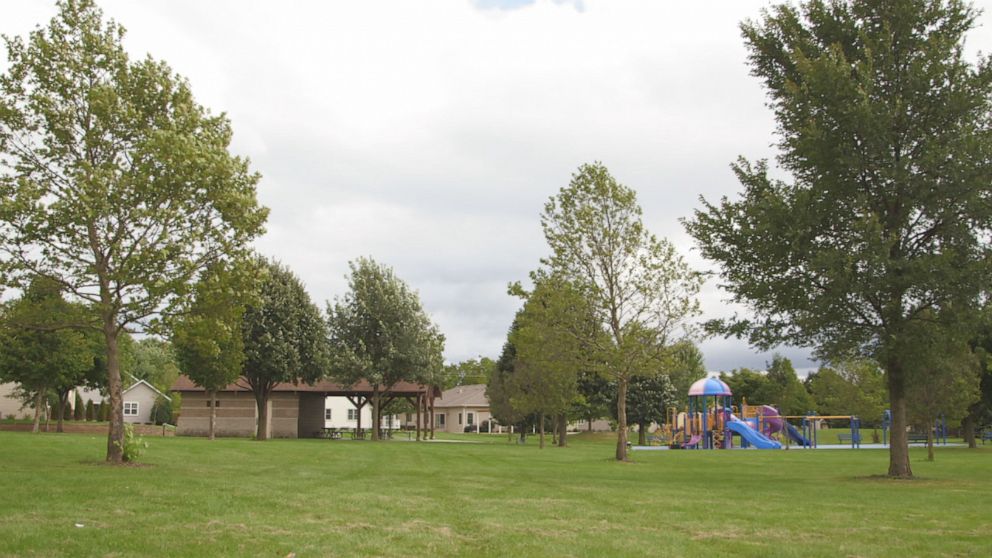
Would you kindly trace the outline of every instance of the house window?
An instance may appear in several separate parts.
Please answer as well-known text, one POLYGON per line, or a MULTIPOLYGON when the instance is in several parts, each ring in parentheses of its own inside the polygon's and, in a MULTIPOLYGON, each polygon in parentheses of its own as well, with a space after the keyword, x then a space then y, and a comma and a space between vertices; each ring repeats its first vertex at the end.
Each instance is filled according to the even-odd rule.
POLYGON ((469 412, 468 414, 467 412, 467 424, 471 427, 474 423, 474 413, 469 412))
POLYGON ((358 420, 357 419, 358 413, 358 409, 348 409, 347 420, 352 421, 358 420))
POLYGON ((405 420, 407 423, 412 422, 412 413, 406 413, 405 418, 405 420))
MULTIPOLYGON (((212 401, 208 400, 207 400, 206 404, 208 408, 212 406, 212 401)), ((217 400, 219 401, 216 401, 216 407, 220 407, 221 405, 221 401, 217 400)))
POLYGON ((436 427, 444 428, 445 424, 445 415, 443 414, 436 414, 435 417, 435 423, 436 427))
POLYGON ((139 403, 132 401, 124 401, 123 412, 124 416, 137 416, 139 412, 139 403))
POLYGON ((332 409, 328 408, 325 408, 325 414, 324 412, 325 420, 332 420, 332 409))
POLYGON ((463 423, 463 415, 462 413, 458 413, 458 425, 462 425, 463 423))

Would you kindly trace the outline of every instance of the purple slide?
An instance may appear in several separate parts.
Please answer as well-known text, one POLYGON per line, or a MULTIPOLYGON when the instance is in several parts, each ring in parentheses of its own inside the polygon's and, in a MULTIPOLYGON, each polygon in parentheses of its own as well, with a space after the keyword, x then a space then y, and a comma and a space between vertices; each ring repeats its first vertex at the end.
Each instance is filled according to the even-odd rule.
POLYGON ((702 436, 699 434, 694 434, 690 439, 686 445, 686 447, 696 446, 700 441, 702 436))

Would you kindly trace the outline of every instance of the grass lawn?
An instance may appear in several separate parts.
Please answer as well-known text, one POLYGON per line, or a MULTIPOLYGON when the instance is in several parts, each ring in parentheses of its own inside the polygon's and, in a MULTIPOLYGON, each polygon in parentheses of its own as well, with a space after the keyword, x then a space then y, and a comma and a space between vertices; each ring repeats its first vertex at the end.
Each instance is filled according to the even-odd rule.
POLYGON ((579 435, 568 448, 538 450, 534 438, 525 447, 506 443, 506 437, 479 435, 452 436, 448 439, 486 443, 437 443, 286 440, 263 442, 235 439, 149 438, 143 467, 112 467, 101 464, 106 437, 0 432, 0 556, 299 556, 710 556, 989 556, 992 552, 992 449, 938 448, 936 463, 924 462, 925 450, 912 449, 915 481, 891 481, 871 476, 885 472, 888 452, 876 450, 764 451, 660 451, 635 453, 633 464, 612 462, 612 437, 579 435))

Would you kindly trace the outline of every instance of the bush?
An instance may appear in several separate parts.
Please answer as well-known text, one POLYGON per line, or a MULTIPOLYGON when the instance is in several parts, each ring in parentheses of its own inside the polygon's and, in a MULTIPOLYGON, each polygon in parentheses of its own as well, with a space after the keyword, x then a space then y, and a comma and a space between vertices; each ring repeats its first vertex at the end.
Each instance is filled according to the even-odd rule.
POLYGON ((97 416, 97 421, 105 422, 109 420, 110 411, 109 407, 109 403, 106 401, 102 401, 99 406, 99 412, 97 416))
POLYGON ((96 416, 93 400, 86 401, 85 410, 85 420, 90 421, 95 420, 96 416))
POLYGON ((159 396, 154 403, 151 414, 151 419, 153 423, 157 425, 166 424, 172 424, 172 417, 173 411, 171 402, 167 399, 161 396, 159 396))
MULTIPOLYGON (((142 437, 135 434, 133 426, 129 423, 124 423, 124 436, 122 447, 119 442, 113 442, 122 449, 123 462, 131 462, 136 461, 148 446, 142 437)), ((105 405, 101 405, 103 408, 105 405)))
POLYGON ((476 425, 466 425, 463 430, 463 432, 467 433, 474 432, 478 432, 478 426, 476 425))

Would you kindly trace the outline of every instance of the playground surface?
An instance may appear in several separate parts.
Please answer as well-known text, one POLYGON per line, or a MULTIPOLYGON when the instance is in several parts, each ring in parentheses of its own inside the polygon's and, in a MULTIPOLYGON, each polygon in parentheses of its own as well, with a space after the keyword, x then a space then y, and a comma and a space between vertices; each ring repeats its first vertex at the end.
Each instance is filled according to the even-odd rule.
POLYGON ((879 477, 889 462, 885 451, 696 451, 634 452, 632 464, 612 461, 615 434, 569 436, 570 447, 539 450, 534 436, 521 446, 503 436, 482 434, 446 435, 447 439, 479 442, 474 444, 435 444, 338 440, 276 440, 261 443, 242 439, 146 438, 150 445, 137 468, 102 465, 106 437, 0 432, 0 556, 299 556, 693 556, 866 556, 988 556, 992 520, 986 503, 992 500, 992 448, 936 448, 936 462, 925 462, 925 449, 910 450, 917 481, 892 481, 879 477))

